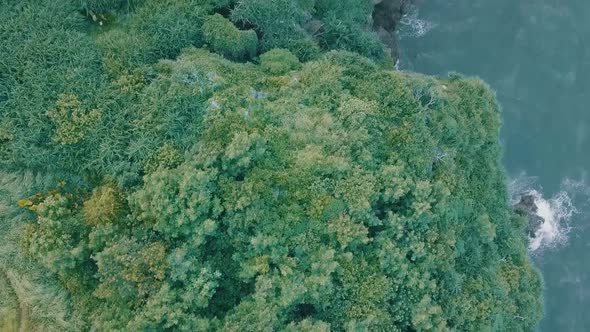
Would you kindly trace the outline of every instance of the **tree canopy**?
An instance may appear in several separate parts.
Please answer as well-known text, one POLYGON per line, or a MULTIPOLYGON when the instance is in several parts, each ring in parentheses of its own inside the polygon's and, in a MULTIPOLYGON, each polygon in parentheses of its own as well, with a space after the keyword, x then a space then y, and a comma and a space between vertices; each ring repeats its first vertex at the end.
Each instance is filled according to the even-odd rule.
POLYGON ((288 0, 9 1, 0 13, 0 185, 0 318, 0 327, 20 325, 35 330, 152 331, 497 331, 534 330, 542 315, 541 278, 527 256, 525 223, 509 206, 499 142, 500 110, 492 90, 479 79, 453 74, 444 79, 393 70, 383 44, 371 29, 372 1, 288 0))

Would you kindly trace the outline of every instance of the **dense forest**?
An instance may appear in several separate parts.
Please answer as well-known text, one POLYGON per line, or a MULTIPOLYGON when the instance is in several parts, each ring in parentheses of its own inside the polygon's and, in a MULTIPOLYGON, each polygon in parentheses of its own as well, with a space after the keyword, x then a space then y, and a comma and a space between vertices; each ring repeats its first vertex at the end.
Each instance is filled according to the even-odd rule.
POLYGON ((312 0, 3 0, 0 18, 0 331, 532 331, 542 316, 542 281, 527 254, 526 221, 514 213, 509 205, 499 141, 500 110, 493 92, 479 79, 453 74, 444 79, 397 71, 394 52, 377 27, 376 5, 391 10, 393 1, 312 0))

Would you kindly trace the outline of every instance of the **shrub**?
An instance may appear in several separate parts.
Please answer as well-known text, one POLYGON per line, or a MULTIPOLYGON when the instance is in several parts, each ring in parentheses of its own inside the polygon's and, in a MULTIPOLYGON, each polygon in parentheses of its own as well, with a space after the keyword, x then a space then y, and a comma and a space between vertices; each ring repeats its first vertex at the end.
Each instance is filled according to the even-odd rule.
POLYGON ((322 23, 322 32, 318 37, 319 44, 326 49, 342 49, 356 52, 375 59, 380 59, 385 56, 385 52, 383 44, 379 39, 376 33, 371 31, 370 26, 372 23, 370 19, 373 9, 373 7, 369 1, 343 0, 317 0, 315 7, 316 10, 315 15, 322 23))
POLYGON ((99 110, 92 110, 88 111, 83 109, 81 103, 75 95, 65 94, 61 94, 57 100, 55 109, 51 109, 46 113, 56 127, 56 131, 52 139, 57 143, 62 144, 74 144, 78 143, 85 138, 88 133, 97 127, 102 115, 99 110))
POLYGON ((331 0, 303 1, 280 0, 276 1, 254 0, 238 0, 231 14, 231 19, 236 23, 254 26, 261 37, 261 48, 263 52, 276 48, 284 48, 290 50, 302 60, 306 61, 316 59, 322 50, 343 49, 353 51, 375 59, 382 59, 386 57, 384 46, 375 33, 371 32, 372 24, 370 19, 373 7, 370 1, 335 1, 331 0))
POLYGON ((247 60, 256 55, 258 44, 258 38, 253 30, 242 31, 236 28, 229 20, 218 14, 206 17, 203 26, 204 39, 211 50, 233 60, 247 60))
POLYGON ((160 168, 174 168, 181 164, 183 160, 183 157, 180 151, 169 144, 165 144, 153 155, 148 159, 144 167, 145 173, 151 173, 155 171, 160 168))
POLYGON ((214 10, 214 0, 209 3, 198 0, 144 0, 144 3, 135 10, 119 29, 111 29, 99 35, 98 43, 104 54, 106 63, 112 75, 116 77, 145 64, 152 64, 163 58, 171 59, 177 56, 183 48, 191 46, 201 46, 203 42, 202 31, 203 17, 214 10))
POLYGON ((280 75, 288 73, 290 71, 299 69, 301 65, 297 57, 287 50, 283 49, 274 49, 270 51, 265 53, 260 56, 260 63, 263 69, 270 74, 275 75, 280 75))
POLYGON ((304 21, 305 11, 300 5, 298 1, 282 0, 273 1, 255 0, 239 0, 232 11, 231 16, 232 21, 253 25, 263 34, 262 45, 264 50, 280 47, 288 48, 293 41, 305 37, 305 33, 301 26, 304 21))
POLYGON ((86 224, 94 226, 109 224, 115 222, 117 218, 121 217, 125 206, 124 202, 125 198, 114 185, 104 185, 94 190, 91 197, 86 201, 84 202, 83 209, 84 220, 86 224))

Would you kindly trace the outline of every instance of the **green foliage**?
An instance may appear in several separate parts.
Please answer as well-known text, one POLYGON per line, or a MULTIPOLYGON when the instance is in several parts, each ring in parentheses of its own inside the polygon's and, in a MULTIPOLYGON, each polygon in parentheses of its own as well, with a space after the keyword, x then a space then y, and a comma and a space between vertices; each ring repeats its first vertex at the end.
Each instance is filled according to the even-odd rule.
POLYGON ((205 43, 207 43, 212 51, 223 55, 230 59, 237 60, 247 60, 252 58, 256 53, 258 45, 258 38, 256 34, 253 30, 242 31, 236 28, 231 21, 218 14, 206 17, 203 24, 203 32, 205 43))
POLYGON ((28 331, 45 331, 49 330, 70 331, 79 330, 82 321, 76 311, 71 299, 58 282, 57 278, 43 267, 26 256, 22 250, 21 239, 26 232, 28 216, 23 214, 23 209, 16 205, 19 199, 32 195, 38 191, 43 191, 49 187, 55 185, 55 178, 49 174, 13 173, 0 172, 0 331, 15 331, 21 329, 28 331))
POLYGON ((160 168, 174 168, 181 164, 184 159, 180 151, 169 144, 164 144, 152 157, 148 159, 144 167, 145 173, 151 173, 160 168))
POLYGON ((294 41, 310 38, 301 27, 305 18, 305 10, 299 1, 283 0, 272 1, 256 0, 242 0, 237 3, 231 14, 232 21, 241 22, 253 25, 263 33, 262 46, 264 50, 269 50, 275 48, 287 48, 292 47, 294 41))
MULTIPOLYGON (((27 169, 44 170, 57 166, 60 160, 68 160, 65 147, 51 145, 53 133, 52 125, 47 116, 47 111, 55 107, 59 94, 75 95, 85 112, 95 108, 105 82, 99 53, 95 48, 91 37, 80 31, 84 24, 84 18, 75 10, 75 6, 68 1, 49 1, 27 2, 6 5, 0 13, 1 26, 0 31, 0 55, 0 81, 4 81, 0 86, 0 94, 6 98, 0 98, 0 131, 9 134, 9 138, 3 138, 0 149, 4 155, 1 161, 5 166, 17 169, 27 169), (55 19, 58 12, 60 19, 55 19)), ((70 115, 57 112, 55 117, 64 123, 64 134, 79 125, 66 120, 70 115)), ((70 138, 63 137, 66 142, 77 141, 80 133, 74 133, 70 138)), ((76 121, 88 119, 84 116, 76 121)))
POLYGON ((137 214, 137 219, 152 227, 166 238, 175 238, 181 236, 194 236, 195 245, 203 241, 203 237, 215 231, 217 226, 212 218, 217 217, 221 211, 219 199, 215 197, 215 186, 211 181, 216 175, 214 171, 196 172, 189 175, 183 172, 185 166, 178 169, 157 171, 144 179, 152 185, 138 191, 130 197, 130 202, 137 214), (171 197, 170 193, 177 193, 171 197))
POLYGON ((79 287, 85 280, 79 280, 76 275, 90 258, 90 254, 87 247, 86 241, 79 240, 88 236, 88 228, 82 225, 77 215, 77 204, 71 195, 65 195, 58 192, 52 192, 39 203, 29 207, 38 214, 37 222, 28 227, 25 239, 29 254, 38 258, 49 270, 60 275, 71 289, 79 287))
POLYGON ((75 95, 62 95, 59 96, 55 109, 50 109, 47 114, 49 118, 57 128, 53 138, 56 143, 63 144, 76 144, 86 137, 87 133, 97 126, 101 118, 101 113, 97 110, 93 110, 87 111, 83 109, 81 104, 75 95))
POLYGON ((94 14, 101 13, 105 13, 113 11, 120 9, 125 5, 129 5, 130 0, 80 0, 80 4, 82 8, 90 13, 94 14))
POLYGON ((140 302, 157 289, 165 277, 166 259, 165 252, 166 248, 160 242, 155 242, 147 244, 138 243, 133 239, 124 238, 116 242, 95 256, 99 281, 95 294, 98 298, 102 298, 121 303, 128 302, 140 302))
POLYGON ((142 4, 132 13, 128 19, 120 23, 120 28, 108 30, 98 36, 97 41, 104 54, 106 67, 112 75, 117 76, 125 73, 129 69, 146 64, 151 64, 162 58, 172 58, 178 55, 183 48, 194 45, 200 47, 203 43, 202 29, 203 17, 213 11, 213 1, 191 0, 144 0, 142 4))
POLYGON ((280 50, 262 58, 260 66, 233 63, 201 50, 189 50, 177 61, 157 64, 158 79, 142 88, 146 96, 160 91, 139 108, 146 112, 133 126, 149 135, 174 124, 148 119, 161 112, 169 113, 187 90, 204 106, 199 120, 191 124, 202 127, 193 145, 154 145, 141 186, 129 188, 127 208, 115 186, 103 185, 78 204, 75 192, 54 193, 22 203, 39 214, 28 243, 31 251, 76 294, 103 311, 91 315, 95 329, 192 329, 197 327, 218 330, 312 329, 355 330, 533 329, 540 315, 540 281, 527 260, 522 227, 517 227, 508 206, 497 148, 498 112, 494 97, 480 81, 460 77, 445 81, 384 70, 352 53, 334 52, 297 70, 295 60, 276 71, 268 63, 290 55, 280 50), (177 101, 153 102, 170 93, 177 101), (449 138, 447 126, 453 126, 456 135, 449 138), (187 151, 184 159, 176 152, 178 148, 187 151))
POLYGON ((348 1, 318 0, 314 1, 300 0, 280 0, 276 1, 254 0, 239 0, 231 12, 231 18, 234 22, 254 26, 261 36, 261 46, 263 51, 279 48, 289 49, 301 59, 306 60, 314 59, 318 57, 322 49, 343 49, 357 52, 366 56, 380 60, 386 56, 383 44, 375 33, 371 31, 371 14, 373 10, 372 1, 348 1))
POLYGON ((274 75, 280 75, 288 73, 290 71, 299 69, 301 65, 297 57, 287 50, 283 49, 274 49, 265 53, 260 56, 260 64, 263 69, 268 73, 274 75))
POLYGON ((541 279, 527 257, 524 224, 509 208, 498 138, 500 119, 495 96, 481 80, 454 75, 445 80, 389 70, 366 57, 382 60, 382 48, 368 29, 371 4, 363 1, 268 1, 144 0, 128 10, 113 10, 114 21, 107 27, 98 27, 80 13, 79 1, 11 2, 0 17, 0 157, 0 314, 8 318, 0 326, 23 325, 22 310, 28 310, 31 329, 99 331, 486 331, 534 330, 542 312, 541 279), (231 62, 250 60, 256 55, 256 34, 260 35, 260 64, 231 62), (198 48, 206 44, 217 54, 198 48), (229 14, 231 21, 214 12, 229 14))
POLYGON ((117 188, 112 185, 105 185, 95 189, 90 198, 84 202, 83 208, 84 220, 86 224, 95 226, 99 225, 110 224, 117 221, 117 218, 119 218, 124 210, 125 206, 125 197, 121 194, 117 188))
POLYGON ((384 46, 376 34, 366 28, 372 23, 370 20, 373 9, 370 1, 344 0, 317 0, 315 10, 315 15, 322 23, 322 33, 318 38, 320 43, 324 48, 331 49, 343 49, 357 52, 372 58, 383 58, 385 54, 384 46))

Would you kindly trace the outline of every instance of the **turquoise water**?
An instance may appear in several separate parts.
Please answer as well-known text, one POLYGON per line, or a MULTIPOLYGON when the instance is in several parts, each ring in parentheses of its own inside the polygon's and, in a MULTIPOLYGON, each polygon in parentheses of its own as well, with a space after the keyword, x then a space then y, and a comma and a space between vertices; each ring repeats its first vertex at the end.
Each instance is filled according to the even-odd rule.
POLYGON ((428 74, 445 75, 451 71, 480 76, 496 91, 503 108, 503 121, 502 142, 505 154, 504 163, 511 178, 521 184, 520 189, 537 189, 555 222, 555 227, 539 248, 530 252, 545 279, 545 317, 540 326, 540 331, 590 331, 590 190, 587 184, 590 166, 590 0, 424 0, 417 3, 418 12, 412 11, 405 19, 400 32, 402 53, 399 68, 428 74))

